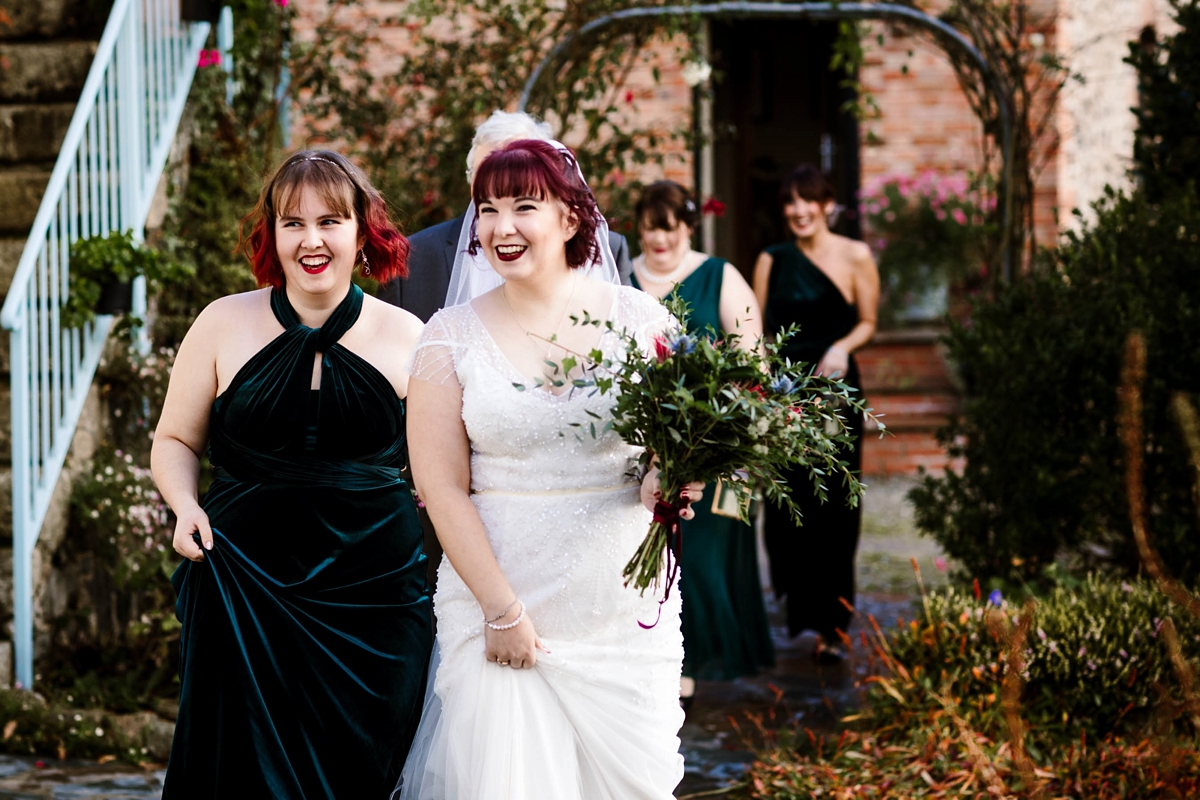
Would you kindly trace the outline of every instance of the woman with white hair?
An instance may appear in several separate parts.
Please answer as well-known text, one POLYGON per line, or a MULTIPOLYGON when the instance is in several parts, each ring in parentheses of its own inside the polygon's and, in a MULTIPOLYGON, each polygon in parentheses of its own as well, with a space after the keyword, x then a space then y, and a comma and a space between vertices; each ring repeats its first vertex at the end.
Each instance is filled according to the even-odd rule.
MULTIPOLYGON (((446 306, 451 276, 456 264, 466 257, 467 242, 464 221, 474 218, 473 202, 464 214, 424 229, 410 237, 409 275, 379 287, 378 298, 409 311, 425 322, 437 311, 446 306)), ((549 124, 525 113, 496 111, 477 128, 466 161, 467 182, 472 184, 475 170, 491 152, 511 142, 524 139, 553 141, 553 133, 549 124)), ((624 237, 611 231, 606 235, 622 282, 628 284, 632 268, 628 245, 624 237)))

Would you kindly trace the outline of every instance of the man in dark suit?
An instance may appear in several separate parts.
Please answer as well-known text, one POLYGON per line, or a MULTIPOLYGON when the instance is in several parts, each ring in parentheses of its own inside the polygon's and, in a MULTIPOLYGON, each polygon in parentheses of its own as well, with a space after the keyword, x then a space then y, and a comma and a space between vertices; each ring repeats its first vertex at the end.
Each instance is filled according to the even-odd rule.
MULTIPOLYGON (((424 322, 444 306, 460 237, 466 214, 427 228, 409 237, 408 277, 383 284, 377 294, 378 298, 413 313, 424 322)), ((553 140, 549 126, 526 114, 497 111, 477 128, 467 160, 467 180, 471 183, 476 167, 494 150, 519 139, 553 140)), ((424 535, 424 549, 428 559, 427 577, 431 587, 436 586, 436 574, 442 551, 426 513, 422 509, 421 518, 424 535)), ((625 237, 609 231, 609 241, 621 281, 628 286, 633 266, 625 237)))
MULTIPOLYGON (((377 294, 378 298, 409 311, 425 322, 444 305, 465 215, 460 215, 452 219, 427 228, 409 237, 410 249, 408 262, 409 276, 381 286, 377 294)), ((518 139, 552 139, 548 126, 525 114, 497 111, 477 129, 468 158, 468 182, 472 179, 476 167, 494 150, 518 139)), ((629 285, 632 265, 627 242, 623 236, 609 231, 609 242, 622 282, 629 285)))

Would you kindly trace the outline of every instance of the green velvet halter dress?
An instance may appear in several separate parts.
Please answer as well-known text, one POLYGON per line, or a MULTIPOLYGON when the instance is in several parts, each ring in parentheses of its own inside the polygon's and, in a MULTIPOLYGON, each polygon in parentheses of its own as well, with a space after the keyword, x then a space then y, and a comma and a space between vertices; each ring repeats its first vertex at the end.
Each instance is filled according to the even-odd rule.
POLYGON ((432 639, 421 530, 412 493, 399 474, 406 457, 404 407, 391 385, 375 368, 337 342, 356 321, 364 300, 355 285, 320 330, 302 326, 282 289, 272 292, 271 308, 285 331, 249 360, 211 407, 210 452, 216 477, 203 502, 214 532, 214 546, 202 563, 184 562, 172 579, 178 594, 177 615, 182 624, 180 712, 162 796, 168 800, 191 798, 302 800, 386 797, 396 783, 419 715, 432 639), (323 353, 320 392, 310 390, 315 354, 323 353))
MULTIPOLYGON (((765 540, 770 558, 772 583, 777 596, 787 598, 789 632, 794 635, 804 630, 815 630, 831 643, 837 643, 836 631, 847 631, 852 617, 839 598, 853 604, 855 597, 854 564, 861 523, 861 506, 847 507, 847 491, 840 481, 827 482, 827 501, 820 503, 805 469, 788 470, 785 479, 802 514, 803 524, 798 528, 787 511, 769 503, 765 510, 765 540)), ((765 331, 772 334, 794 323, 800 325, 800 333, 786 342, 781 354, 815 368, 830 346, 850 332, 858 323, 857 305, 847 302, 836 284, 791 241, 766 248, 773 260, 764 315, 765 331)), ((846 417, 854 444, 839 453, 854 472, 861 468, 862 413, 846 417)), ((862 393, 857 362, 850 355, 848 373, 840 379, 862 393)))
MULTIPOLYGON (((755 537, 752 527, 711 511, 716 484, 707 485, 703 501, 693 507, 696 517, 683 523, 683 544, 680 564, 681 622, 685 651, 683 675, 706 680, 728 680, 757 673, 761 668, 773 666, 775 661, 759 575, 755 537)), ((712 338, 722 332, 719 309, 726 261, 710 257, 678 284, 678 293, 689 305, 688 333, 712 338)), ((641 289, 634 274, 632 284, 641 289)))

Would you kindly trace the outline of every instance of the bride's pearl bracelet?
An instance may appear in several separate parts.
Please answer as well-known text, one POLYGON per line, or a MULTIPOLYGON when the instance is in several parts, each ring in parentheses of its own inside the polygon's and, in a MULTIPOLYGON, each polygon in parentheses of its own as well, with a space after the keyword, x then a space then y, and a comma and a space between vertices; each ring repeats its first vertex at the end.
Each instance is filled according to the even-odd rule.
POLYGON ((525 616, 525 607, 524 603, 520 603, 521 608, 519 613, 514 622, 498 625, 491 621, 485 620, 485 625, 495 631, 504 631, 509 630, 518 626, 525 616))

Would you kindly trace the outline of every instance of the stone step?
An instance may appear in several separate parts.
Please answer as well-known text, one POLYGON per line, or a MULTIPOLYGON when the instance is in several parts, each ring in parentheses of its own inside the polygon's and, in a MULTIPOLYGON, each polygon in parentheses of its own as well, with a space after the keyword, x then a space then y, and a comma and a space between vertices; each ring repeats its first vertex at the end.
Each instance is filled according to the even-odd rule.
POLYGON ((98 39, 112 3, 89 0, 7 0, 0 15, 0 40, 17 40, 46 39, 68 36, 93 36, 98 39))
POLYGON ((856 357, 861 373, 864 390, 869 397, 884 393, 917 393, 952 394, 956 392, 954 380, 938 342, 885 342, 875 341, 858 351, 856 357))
POLYGON ((57 157, 75 109, 75 103, 48 103, 44 104, 20 104, 0 106, 0 164, 39 162, 53 162, 57 157))
POLYGON ((948 422, 948 418, 959 409, 959 400, 957 396, 949 394, 909 394, 880 392, 868 395, 867 399, 874 413, 888 430, 893 432, 906 431, 934 431, 948 422))
MULTIPOLYGON (((23 165, 4 167, 0 166, 0 236, 18 238, 28 234, 35 218, 51 174, 52 164, 40 165, 23 165)), ((12 273, 4 280, 6 292, 12 273)))
MULTIPOLYGON (((0 237, 0 304, 6 295, 27 240, 27 235, 16 235, 18 236, 0 237)), ((0 375, 8 372, 7 351, 0 365, 0 375)))
POLYGON ((90 67, 98 43, 88 40, 46 42, 0 42, 0 103, 25 103, 76 102, 90 67))
MULTIPOLYGON (((0 384, 0 463, 6 470, 11 464, 11 449, 12 445, 11 428, 11 388, 9 382, 6 380, 0 384)), ((11 500, 9 500, 10 507, 7 512, 8 525, 11 529, 11 500)))
MULTIPOLYGON (((7 543, 0 547, 0 625, 7 629, 6 623, 11 619, 13 612, 13 552, 10 529, 7 543)), ((4 489, 6 495, 10 492, 7 480, 4 489)), ((10 510, 8 524, 11 529, 11 512, 10 510)))
POLYGON ((951 459, 939 444, 931 431, 910 430, 894 432, 881 438, 868 432, 863 438, 862 471, 864 476, 916 475, 922 468, 935 475, 941 475, 948 469, 962 471, 962 462, 951 459))

